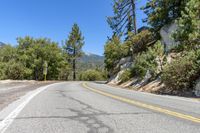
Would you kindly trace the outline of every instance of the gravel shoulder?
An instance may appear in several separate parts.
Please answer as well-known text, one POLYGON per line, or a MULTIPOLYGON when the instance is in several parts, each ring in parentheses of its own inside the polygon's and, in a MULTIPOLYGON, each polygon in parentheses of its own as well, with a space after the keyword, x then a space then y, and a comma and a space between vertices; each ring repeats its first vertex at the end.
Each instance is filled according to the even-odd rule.
POLYGON ((37 81, 28 81, 24 80, 20 81, 6 80, 1 80, 0 83, 0 111, 11 103, 15 101, 27 93, 36 89, 42 86, 48 85, 57 82, 55 81, 49 81, 45 82, 37 81))

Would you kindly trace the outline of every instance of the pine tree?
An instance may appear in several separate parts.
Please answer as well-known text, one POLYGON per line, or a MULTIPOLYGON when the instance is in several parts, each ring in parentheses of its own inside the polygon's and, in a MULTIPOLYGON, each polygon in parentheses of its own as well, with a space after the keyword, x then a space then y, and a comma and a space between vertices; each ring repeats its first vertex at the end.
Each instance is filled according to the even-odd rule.
POLYGON ((187 45, 187 46, 195 48, 197 44, 199 48, 200 42, 200 1, 198 0, 189 0, 185 8, 182 12, 182 17, 177 20, 178 28, 174 35, 176 41, 180 42, 183 45, 187 45))
POLYGON ((135 0, 114 0, 113 11, 114 9, 114 16, 110 17, 107 18, 107 21, 110 26, 112 29, 114 33, 114 34, 119 36, 124 34, 127 38, 128 32, 134 32, 135 35, 137 32, 136 20, 135 5, 135 0))
POLYGON ((76 80, 76 62, 77 58, 81 57, 82 55, 82 47, 84 44, 84 37, 83 37, 79 27, 77 24, 74 24, 72 28, 72 30, 68 38, 68 40, 66 40, 65 47, 64 47, 66 52, 69 56, 71 61, 72 61, 73 75, 73 80, 76 80))
POLYGON ((158 31, 165 25, 170 23, 174 20, 181 16, 181 12, 183 9, 185 5, 185 1, 187 0, 149 0, 146 5, 146 6, 142 8, 147 15, 148 16, 147 19, 144 20, 144 22, 146 22, 155 30, 153 31, 158 31))
POLYGON ((125 41, 129 39, 131 34, 133 34, 130 32, 134 30, 134 29, 132 25, 133 21, 132 17, 130 16, 130 12, 128 15, 128 20, 126 28, 127 30, 125 34, 124 33, 125 37, 125 41))

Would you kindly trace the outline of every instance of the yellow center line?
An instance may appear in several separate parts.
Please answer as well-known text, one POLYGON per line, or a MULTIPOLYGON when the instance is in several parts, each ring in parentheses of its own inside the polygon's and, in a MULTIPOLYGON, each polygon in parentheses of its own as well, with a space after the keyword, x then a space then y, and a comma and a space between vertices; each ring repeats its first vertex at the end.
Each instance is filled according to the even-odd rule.
POLYGON ((105 96, 127 103, 140 107, 152 110, 158 112, 159 112, 173 116, 187 120, 197 123, 200 123, 200 118, 197 118, 193 116, 184 114, 177 112, 166 109, 156 106, 144 103, 130 99, 122 97, 115 95, 102 91, 96 89, 88 86, 87 83, 83 83, 82 86, 87 89, 89 90, 105 96))

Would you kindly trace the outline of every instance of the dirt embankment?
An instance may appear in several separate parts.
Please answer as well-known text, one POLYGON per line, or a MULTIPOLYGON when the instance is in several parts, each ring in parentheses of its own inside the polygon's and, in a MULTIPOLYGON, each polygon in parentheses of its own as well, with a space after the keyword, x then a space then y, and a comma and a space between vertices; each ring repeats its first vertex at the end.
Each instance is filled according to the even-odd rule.
POLYGON ((159 80, 155 80, 147 83, 148 84, 142 85, 141 85, 139 81, 138 83, 136 79, 132 79, 126 82, 121 84, 117 84, 109 83, 108 84, 112 86, 118 86, 122 88, 136 91, 146 92, 160 95, 164 95, 179 96, 183 97, 199 99, 200 97, 196 96, 193 91, 183 92, 178 91, 166 88, 164 84, 159 80))

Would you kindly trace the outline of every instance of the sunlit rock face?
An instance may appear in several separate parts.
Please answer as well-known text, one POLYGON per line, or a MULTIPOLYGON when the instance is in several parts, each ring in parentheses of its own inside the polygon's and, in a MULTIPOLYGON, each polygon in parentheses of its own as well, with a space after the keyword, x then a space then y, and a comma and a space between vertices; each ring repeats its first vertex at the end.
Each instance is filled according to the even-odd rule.
POLYGON ((120 79, 119 78, 121 74, 123 74, 124 71, 128 69, 133 65, 133 61, 132 57, 129 56, 129 57, 122 58, 117 64, 112 73, 109 74, 111 77, 109 81, 110 84, 116 84, 120 83, 120 79))
POLYGON ((178 45, 178 43, 174 41, 173 37, 172 39, 172 35, 177 29, 177 24, 175 24, 174 22, 168 25, 165 25, 165 26, 161 28, 160 33, 162 40, 161 38, 163 45, 164 43, 165 49, 166 53, 167 52, 174 47, 178 45))
POLYGON ((130 68, 133 62, 132 63, 132 58, 130 57, 125 57, 127 58, 122 58, 118 64, 117 67, 121 68, 120 69, 120 70, 124 70, 125 69, 130 68))
POLYGON ((115 75, 110 78, 109 84, 119 84, 120 82, 120 78, 119 80, 120 75, 122 75, 124 71, 125 70, 122 70, 115 75))

